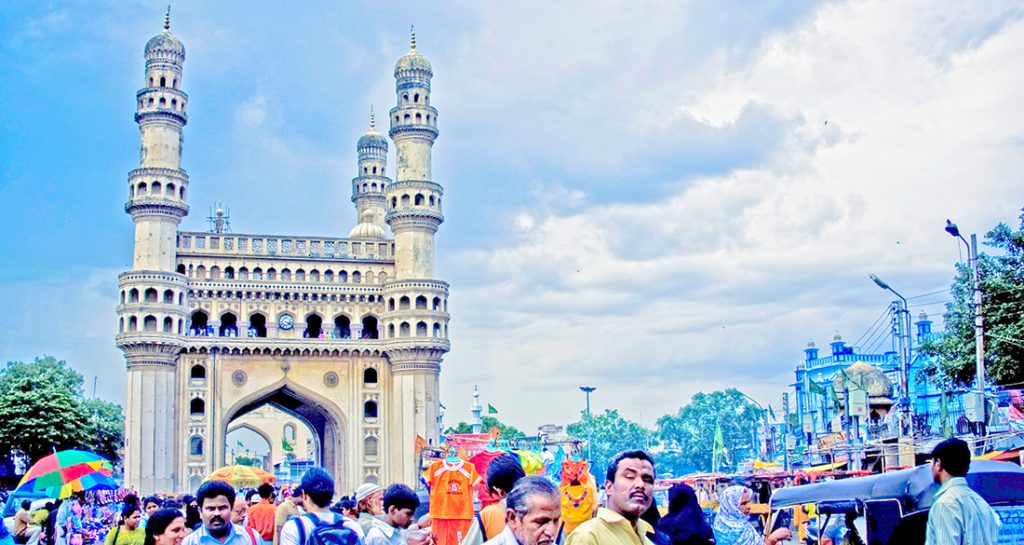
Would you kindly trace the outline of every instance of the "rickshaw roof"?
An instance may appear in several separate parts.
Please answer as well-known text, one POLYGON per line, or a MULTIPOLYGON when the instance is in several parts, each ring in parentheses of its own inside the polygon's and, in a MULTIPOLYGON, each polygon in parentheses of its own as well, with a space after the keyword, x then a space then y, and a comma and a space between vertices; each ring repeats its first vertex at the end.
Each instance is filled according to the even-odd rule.
MULTIPOLYGON (((785 488, 774 491, 770 503, 772 509, 796 505, 826 501, 899 499, 911 510, 930 507, 939 485, 933 482, 930 465, 926 464, 917 467, 881 474, 785 488)), ((1024 469, 1013 463, 982 460, 972 461, 967 477, 968 485, 990 503, 1024 503, 1024 469)))

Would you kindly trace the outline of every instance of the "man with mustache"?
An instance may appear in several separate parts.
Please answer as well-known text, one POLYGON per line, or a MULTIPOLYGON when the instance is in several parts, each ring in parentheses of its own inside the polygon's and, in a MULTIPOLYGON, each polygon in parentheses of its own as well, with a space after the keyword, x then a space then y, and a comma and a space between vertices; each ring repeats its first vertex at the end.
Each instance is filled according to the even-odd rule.
POLYGON ((640 517, 652 504, 655 472, 653 459, 643 450, 632 450, 619 453, 612 459, 607 470, 605 486, 608 507, 598 508, 597 517, 580 525, 567 538, 566 545, 655 545, 650 536, 654 533, 654 529, 640 517))
POLYGON ((202 524, 198 530, 191 533, 182 541, 182 545, 258 545, 253 538, 249 536, 241 526, 234 525, 231 521, 233 507, 236 497, 235 490, 229 484, 218 481, 207 481, 200 486, 197 493, 197 503, 200 513, 202 524))
POLYGON ((508 495, 504 499, 506 507, 506 524, 503 532, 483 545, 553 545, 558 536, 560 527, 561 509, 558 487, 543 477, 532 476, 519 479, 508 495))

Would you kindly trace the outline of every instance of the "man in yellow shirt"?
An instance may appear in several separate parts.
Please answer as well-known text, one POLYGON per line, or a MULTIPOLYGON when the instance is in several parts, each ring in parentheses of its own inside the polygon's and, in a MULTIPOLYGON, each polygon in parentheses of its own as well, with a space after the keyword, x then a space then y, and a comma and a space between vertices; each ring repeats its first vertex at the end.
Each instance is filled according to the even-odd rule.
POLYGON ((654 545, 649 536, 655 530, 646 522, 639 518, 652 504, 655 473, 653 459, 645 452, 640 450, 623 451, 615 456, 609 465, 606 475, 605 487, 608 507, 599 507, 596 518, 583 523, 568 536, 566 545, 654 545))

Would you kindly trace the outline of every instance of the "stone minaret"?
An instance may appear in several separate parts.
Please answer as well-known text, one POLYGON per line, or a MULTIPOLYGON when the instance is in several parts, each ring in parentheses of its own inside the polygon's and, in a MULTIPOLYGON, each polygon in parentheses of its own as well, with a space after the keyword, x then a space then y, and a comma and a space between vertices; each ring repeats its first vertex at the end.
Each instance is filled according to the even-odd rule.
POLYGON ((376 120, 371 107, 370 129, 360 137, 357 143, 358 163, 358 174, 352 181, 353 190, 352 199, 356 206, 356 212, 357 224, 363 222, 365 218, 372 218, 372 222, 383 230, 385 226, 386 203, 385 198, 385 188, 391 181, 386 175, 386 171, 388 147, 387 139, 376 130, 376 120), (372 213, 367 216, 366 212, 372 213))
POLYGON ((405 475, 392 475, 392 479, 410 483, 416 480, 415 468, 406 461, 414 459, 414 447, 417 435, 436 445, 438 440, 439 388, 438 378, 442 357, 449 350, 447 301, 448 284, 435 278, 434 236, 443 219, 441 203, 443 188, 431 180, 431 148, 437 136, 437 111, 430 104, 432 70, 429 62, 417 51, 414 33, 410 49, 395 65, 397 104, 390 112, 390 135, 396 147, 397 167, 395 182, 388 185, 386 190, 387 222, 395 236, 395 278, 384 286, 386 309, 384 321, 387 325, 387 352, 393 375, 392 410, 398 443, 388 446, 391 466, 408 468, 405 475))
POLYGON ((162 31, 145 45, 145 86, 138 92, 135 118, 141 133, 140 166, 128 175, 128 200, 125 207, 135 224, 133 269, 119 275, 120 293, 118 346, 125 354, 128 371, 127 381, 125 443, 125 484, 142 491, 176 490, 175 460, 177 451, 184 447, 177 444, 175 432, 176 368, 178 355, 183 346, 183 329, 186 318, 187 292, 186 276, 175 271, 177 227, 188 211, 185 199, 189 178, 180 167, 182 130, 186 122, 187 95, 180 90, 185 50, 181 42, 169 31, 169 11, 162 31))

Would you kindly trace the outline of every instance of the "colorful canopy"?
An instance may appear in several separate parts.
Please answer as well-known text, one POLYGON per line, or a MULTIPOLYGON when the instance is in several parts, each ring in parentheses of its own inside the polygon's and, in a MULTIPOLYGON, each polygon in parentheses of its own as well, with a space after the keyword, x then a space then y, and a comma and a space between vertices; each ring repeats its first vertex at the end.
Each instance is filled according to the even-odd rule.
POLYGON ((104 489, 116 489, 119 485, 112 479, 113 467, 109 461, 91 452, 72 450, 66 450, 49 455, 36 462, 24 476, 18 486, 19 491, 41 492, 56 498, 66 498, 75 492, 104 489))
POLYGON ((261 469, 249 466, 239 465, 234 465, 221 468, 215 471, 205 478, 204 481, 214 480, 226 482, 237 488, 246 487, 254 487, 264 483, 272 483, 276 480, 273 475, 261 469))

